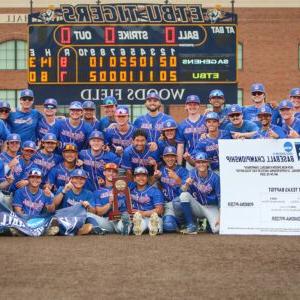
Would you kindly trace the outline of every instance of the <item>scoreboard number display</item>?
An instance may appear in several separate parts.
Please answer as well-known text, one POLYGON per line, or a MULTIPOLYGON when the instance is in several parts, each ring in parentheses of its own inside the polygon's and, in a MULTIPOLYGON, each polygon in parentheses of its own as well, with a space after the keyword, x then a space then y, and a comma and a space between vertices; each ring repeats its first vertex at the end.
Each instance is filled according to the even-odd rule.
POLYGON ((88 100, 99 101, 111 94, 124 104, 140 104, 149 91, 157 91, 165 104, 183 104, 187 94, 198 94, 206 103, 209 90, 216 88, 223 89, 228 103, 236 102, 237 95, 237 19, 236 15, 215 9, 204 9, 199 5, 169 5, 147 4, 101 5, 63 5, 58 9, 49 9, 43 12, 30 15, 28 27, 29 35, 28 84, 37 96, 37 101, 41 102, 48 97, 57 98, 61 104, 67 104, 75 100, 88 100))

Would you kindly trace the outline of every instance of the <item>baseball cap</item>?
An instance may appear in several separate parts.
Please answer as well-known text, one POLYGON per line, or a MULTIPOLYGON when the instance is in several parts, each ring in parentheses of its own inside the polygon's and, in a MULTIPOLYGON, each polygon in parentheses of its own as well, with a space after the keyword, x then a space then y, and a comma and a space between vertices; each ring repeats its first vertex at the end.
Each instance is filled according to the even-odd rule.
POLYGON ((191 103, 195 103, 200 104, 200 98, 196 95, 190 95, 188 96, 187 97, 185 102, 186 104, 191 103))
POLYGON ((135 167, 134 174, 134 175, 143 174, 149 175, 148 174, 148 172, 146 168, 141 166, 140 166, 136 168, 135 167))
POLYGON ((118 171, 118 167, 117 164, 113 163, 106 163, 104 167, 104 170, 112 169, 118 171))
POLYGON ((238 113, 242 113, 242 108, 241 106, 237 104, 234 104, 230 106, 227 114, 229 115, 232 114, 238 113))
POLYGON ((290 93, 290 97, 296 96, 300 96, 300 88, 294 88, 292 89, 291 89, 290 93))
POLYGON ((104 98, 103 103, 104 106, 117 105, 117 101, 115 97, 111 96, 108 96, 104 98))
POLYGON ((124 106, 118 106, 115 112, 115 115, 129 115, 129 111, 128 107, 124 106))
POLYGON ((208 112, 205 117, 206 117, 206 120, 218 120, 219 122, 219 118, 220 119, 218 114, 215 112, 208 112))
POLYGON ((0 109, 3 108, 5 108, 11 110, 10 104, 8 102, 4 101, 0 101, 0 109))
POLYGON ((259 110, 257 114, 258 115, 263 114, 267 114, 272 115, 272 108, 271 110, 270 106, 266 105, 263 105, 259 110))
POLYGON ((16 141, 21 142, 21 138, 19 134, 12 133, 14 134, 9 134, 7 137, 6 141, 16 141))
POLYGON ((265 92, 265 88, 263 84, 259 83, 255 83, 251 85, 251 93, 258 92, 266 93, 265 92))
POLYGON ((28 89, 25 89, 21 91, 20 94, 20 98, 24 98, 26 97, 30 98, 34 98, 34 94, 32 90, 28 89))
POLYGON ((57 142, 57 138, 55 134, 51 133, 47 133, 43 136, 42 141, 53 141, 57 142))
POLYGON ((82 108, 85 109, 91 109, 95 110, 96 108, 95 103, 92 101, 84 101, 82 105, 82 108))
POLYGON ((25 141, 22 145, 22 149, 31 149, 36 151, 37 149, 35 142, 31 141, 25 141))
POLYGON ((162 130, 175 129, 177 128, 177 123, 173 120, 168 120, 163 123, 163 127, 162 130))
POLYGON ((77 152, 77 146, 73 143, 66 143, 65 145, 64 143, 63 150, 64 151, 73 151, 77 152))
POLYGON ((163 156, 168 155, 173 155, 177 156, 177 151, 175 147, 171 146, 167 146, 164 150, 163 152, 163 156))
POLYGON ((198 152, 195 157, 195 161, 209 161, 208 156, 205 152, 198 152))
POLYGON ((77 177, 87 178, 88 176, 86 172, 87 171, 85 171, 82 169, 76 169, 70 174, 70 178, 77 177))
POLYGON ((160 97, 158 93, 156 92, 149 92, 148 94, 147 92, 146 99, 146 100, 149 99, 153 99, 160 100, 160 97))
POLYGON ((81 102, 77 101, 73 101, 72 103, 71 101, 71 105, 70 103, 69 109, 81 110, 83 109, 82 106, 81 102))
POLYGON ((209 98, 216 97, 220 97, 224 98, 224 94, 222 90, 216 89, 212 90, 209 94, 209 98))
POLYGON ((44 103, 44 107, 49 108, 56 108, 57 106, 57 100, 53 98, 49 98, 45 100, 44 103))
POLYGON ((97 130, 94 130, 94 132, 93 130, 89 136, 89 140, 97 138, 98 139, 104 140, 104 136, 103 133, 97 130))
POLYGON ((294 107, 292 102, 290 100, 284 99, 286 100, 282 100, 279 104, 278 109, 280 110, 286 108, 292 109, 294 107))
POLYGON ((28 175, 28 177, 33 176, 37 176, 42 177, 42 171, 38 168, 31 168, 33 169, 29 170, 28 175))

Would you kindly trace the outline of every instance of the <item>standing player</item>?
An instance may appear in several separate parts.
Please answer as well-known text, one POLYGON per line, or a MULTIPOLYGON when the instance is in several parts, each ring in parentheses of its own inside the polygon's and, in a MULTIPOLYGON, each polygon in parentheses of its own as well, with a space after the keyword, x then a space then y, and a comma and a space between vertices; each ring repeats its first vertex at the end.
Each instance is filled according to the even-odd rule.
POLYGON ((293 88, 290 92, 290 99, 294 106, 295 115, 293 115, 297 118, 300 118, 300 88, 293 88))
POLYGON ((159 189, 155 187, 148 185, 148 170, 144 167, 137 167, 134 171, 134 182, 136 183, 136 187, 131 190, 131 196, 133 207, 135 213, 133 219, 133 233, 136 235, 142 235, 142 233, 148 229, 150 235, 156 235, 163 232, 163 223, 161 218, 159 217, 163 215, 163 210, 164 201, 163 196, 159 189))
POLYGON ((175 212, 180 218, 182 213, 183 214, 187 227, 183 232, 189 234, 197 234, 197 227, 194 223, 194 218, 207 218, 210 226, 213 233, 219 233, 219 215, 220 193, 220 179, 218 175, 209 169, 209 161, 206 153, 199 152, 195 159, 195 169, 191 171, 189 176, 182 187, 183 191, 180 196, 180 207, 177 203, 175 206, 175 212))
POLYGON ((99 128, 100 124, 96 117, 96 107, 94 102, 92 101, 84 101, 82 105, 83 111, 83 120, 89 124, 92 128, 92 130, 96 130, 99 128))
POLYGON ((88 173, 87 186, 86 186, 89 190, 94 191, 98 189, 103 181, 104 177, 103 172, 105 164, 109 162, 113 162, 119 165, 119 160, 120 160, 118 156, 112 152, 108 151, 104 151, 104 137, 102 132, 95 130, 90 134, 89 139, 90 149, 80 150, 79 157, 82 162, 83 169, 88 173))
POLYGON ((165 121, 174 119, 170 116, 161 112, 160 111, 161 105, 161 101, 159 96, 156 92, 152 92, 147 94, 145 105, 148 111, 147 114, 139 117, 135 120, 133 125, 137 128, 143 129, 147 132, 148 140, 151 144, 151 149, 157 149, 157 143, 160 137, 162 128, 165 121))
POLYGON ((57 107, 57 103, 56 99, 51 98, 44 100, 44 111, 43 109, 44 114, 43 118, 39 121, 37 128, 38 134, 38 140, 41 141, 45 134, 47 134, 55 124, 57 122, 56 117, 57 107))
POLYGON ((88 137, 92 131, 91 126, 82 120, 83 111, 81 103, 79 101, 75 101, 71 103, 69 108, 70 116, 69 118, 58 120, 52 128, 50 132, 55 134, 57 137, 59 142, 61 142, 61 148, 66 143, 75 143, 79 151, 80 150, 87 147, 87 143, 86 142, 88 137))
POLYGON ((177 201, 181 193, 181 186, 183 181, 184 183, 188 176, 188 172, 187 169, 177 165, 177 153, 176 148, 171 146, 167 146, 164 150, 163 155, 163 159, 165 164, 160 169, 155 171, 154 175, 156 179, 159 179, 159 184, 161 188, 165 200, 164 209, 163 224, 163 228, 164 232, 174 232, 178 230, 178 227, 173 206, 173 201, 177 201))
POLYGON ((108 128, 110 127, 110 125, 115 123, 115 121, 114 117, 117 106, 117 101, 115 97, 111 96, 106 96, 103 101, 103 105, 105 117, 101 118, 99 122, 99 130, 103 132, 108 128))
POLYGON ((295 118, 294 113, 295 115, 293 103, 289 100, 284 100, 280 102, 279 107, 278 106, 282 119, 284 122, 282 126, 283 131, 284 131, 288 138, 299 138, 300 136, 300 119, 295 118))
POLYGON ((11 108, 9 103, 5 101, 0 101, 0 118, 4 123, 9 131, 10 131, 10 130, 8 122, 9 115, 11 111, 11 108))
POLYGON ((27 140, 36 141, 37 139, 37 129, 38 123, 42 118, 42 114, 38 111, 32 108, 34 100, 34 95, 32 90, 26 89, 21 91, 20 96, 20 109, 17 109, 16 112, 11 112, 9 116, 8 123, 11 129, 11 133, 16 133, 20 135, 22 142, 27 140))

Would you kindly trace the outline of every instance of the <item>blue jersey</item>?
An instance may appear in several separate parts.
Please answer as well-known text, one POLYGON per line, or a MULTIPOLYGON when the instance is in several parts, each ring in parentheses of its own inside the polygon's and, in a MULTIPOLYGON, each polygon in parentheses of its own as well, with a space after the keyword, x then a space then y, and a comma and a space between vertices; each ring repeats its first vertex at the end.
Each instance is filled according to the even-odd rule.
POLYGON ((212 170, 219 170, 219 153, 218 140, 221 139, 231 139, 231 136, 229 132, 224 130, 220 130, 219 132, 219 136, 216 138, 212 138, 208 137, 204 138, 200 138, 200 139, 192 153, 192 157, 195 158, 196 154, 199 152, 205 152, 208 156, 209 160, 211 161, 211 165, 210 165, 212 170))
POLYGON ((58 120, 56 119, 54 123, 52 124, 47 123, 46 119, 43 116, 38 123, 37 128, 37 134, 38 140, 42 140, 42 139, 46 133, 49 133, 54 125, 56 124, 58 120))
MULTIPOLYGON (((72 189, 70 190, 68 190, 63 197, 62 201, 59 207, 60 208, 65 208, 73 206, 83 201, 88 201, 90 205, 90 206, 95 207, 94 197, 92 192, 86 189, 82 189, 80 193, 78 194, 74 193, 72 189)), ((63 187, 60 187, 58 190, 56 195, 58 195, 63 189, 63 187)))
POLYGON ((131 191, 131 197, 133 208, 137 210, 143 211, 147 211, 152 210, 156 207, 160 205, 164 205, 164 199, 163 195, 160 190, 155 187, 147 185, 142 191, 139 191, 135 186, 131 191))
POLYGON ((219 118, 219 129, 225 129, 226 125, 230 122, 228 117, 228 113, 229 109, 228 107, 224 107, 220 112, 215 112, 218 114, 219 118))
POLYGON ((42 184, 46 183, 46 180, 48 176, 49 171, 63 161, 62 157, 60 155, 52 153, 53 154, 45 154, 40 151, 39 151, 33 156, 32 160, 34 163, 42 172, 43 177, 42 178, 42 184))
MULTIPOLYGON (((182 186, 176 183, 175 179, 169 177, 168 171, 166 166, 163 166, 160 170, 162 174, 160 181, 161 189, 166 201, 169 202, 173 200, 174 198, 179 197, 182 191, 181 192, 180 186, 182 186)), ((177 175, 181 178, 182 182, 185 182, 188 177, 189 172, 188 171, 188 170, 183 167, 179 166, 176 166, 174 170, 177 175)))
MULTIPOLYGON (((255 139, 266 139, 270 138, 269 131, 267 130, 263 130, 261 127, 257 132, 252 138, 255 139)), ((275 133, 279 135, 279 138, 286 138, 286 135, 282 128, 276 125, 271 124, 270 127, 275 133)))
POLYGON ((290 134, 290 128, 291 128, 297 132, 299 135, 300 133, 300 119, 296 118, 295 118, 292 124, 290 125, 292 126, 288 126, 285 122, 282 126, 282 128, 284 132, 287 136, 290 134))
POLYGON ((296 112, 294 115, 295 118, 300 118, 300 112, 296 112))
MULTIPOLYGON (((0 153, 0 160, 3 162, 4 166, 5 167, 7 166, 14 157, 10 156, 7 152, 4 152, 0 153)), ((7 174, 9 170, 5 168, 5 172, 5 176, 7 174)))
POLYGON ((159 157, 162 158, 163 156, 163 152, 166 147, 171 146, 175 147, 177 150, 177 147, 179 143, 176 139, 172 141, 168 140, 162 140, 160 139, 157 144, 158 145, 159 157))
POLYGON ((158 150, 152 152, 150 151, 148 146, 146 145, 145 149, 143 152, 139 152, 135 149, 133 145, 131 145, 125 149, 123 156, 121 167, 127 170, 132 170, 133 172, 135 168, 139 166, 144 166, 148 171, 151 176, 153 173, 153 167, 149 162, 149 157, 152 157, 158 164, 159 162, 159 154, 158 150))
POLYGON ((184 143, 185 145, 185 151, 192 153, 199 139, 202 134, 207 132, 207 128, 205 124, 205 120, 206 120, 204 115, 201 115, 197 121, 195 122, 190 121, 188 118, 183 121, 179 124, 178 130, 179 134, 179 142, 184 143))
POLYGON ((92 128, 92 131, 96 130, 101 131, 103 130, 100 130, 100 124, 99 120, 95 119, 91 122, 89 122, 85 120, 83 121, 86 123, 92 128))
POLYGON ((219 175, 218 175, 212 171, 209 170, 208 173, 207 177, 200 177, 197 170, 193 168, 190 172, 190 173, 189 177, 193 179, 193 183, 189 186, 189 191, 194 198, 202 205, 215 205, 219 206, 220 200, 220 179, 219 175))
MULTIPOLYGON (((98 207, 102 207, 107 204, 109 203, 109 198, 113 195, 112 188, 113 187, 101 187, 100 189, 94 192, 94 196, 95 206, 98 207)), ((127 211, 126 200, 125 196, 122 196, 120 193, 118 196, 118 208, 120 212, 124 212, 127 211)), ((104 217, 108 217, 111 210, 111 209, 103 216, 104 217)))
POLYGON ((98 129, 100 131, 105 132, 110 125, 116 123, 114 119, 111 119, 106 116, 106 117, 101 118, 99 121, 98 128, 95 129, 98 129))
POLYGON ((144 115, 139 117, 135 120, 133 125, 137 128, 145 129, 147 133, 148 137, 148 142, 157 142, 160 137, 162 128, 163 128, 163 123, 168 120, 172 120, 174 121, 172 117, 168 115, 161 112, 157 115, 157 116, 153 117, 149 114, 144 115))
POLYGON ((0 150, 4 142, 7 138, 7 137, 10 133, 10 130, 9 132, 8 128, 5 123, 1 120, 0 121, 0 150))
POLYGON ((228 124, 225 129, 226 130, 231 133, 234 132, 245 133, 249 132, 258 131, 259 128, 258 127, 255 123, 251 122, 252 121, 243 120, 243 123, 241 127, 236 127, 231 123, 228 124))
POLYGON ((87 189, 94 191, 98 189, 99 187, 98 181, 99 177, 104 179, 103 170, 104 172, 104 167, 106 163, 113 162, 117 164, 119 164, 120 159, 117 155, 112 152, 108 151, 110 152, 103 151, 99 154, 96 156, 93 155, 91 149, 85 149, 87 150, 82 150, 79 154, 79 159, 83 161, 83 168, 89 175, 86 184, 87 189))
POLYGON ((38 140, 37 139, 37 129, 38 123, 41 119, 42 118, 42 114, 38 111, 34 109, 32 109, 28 112, 23 112, 19 110, 10 113, 9 116, 8 122, 11 128, 11 133, 16 133, 20 135, 22 142, 29 140, 34 141, 38 140))
POLYGON ((0 161, 0 183, 4 182, 5 180, 5 174, 4 167, 4 163, 1 159, 0 161))
POLYGON ((61 147, 66 143, 75 143, 77 146, 79 152, 82 149, 87 147, 87 143, 88 139, 89 136, 92 131, 92 127, 88 124, 85 122, 81 120, 79 125, 77 127, 73 127, 70 123, 70 119, 65 119, 61 120, 58 120, 54 126, 52 128, 50 132, 55 134, 60 142, 61 142, 61 147))
POLYGON ((54 198, 46 196, 40 188, 37 193, 34 194, 30 192, 29 188, 26 185, 25 187, 18 189, 15 194, 12 202, 12 206, 16 207, 20 207, 26 215, 31 216, 39 216, 42 212, 45 206, 53 204, 52 203, 54 198))

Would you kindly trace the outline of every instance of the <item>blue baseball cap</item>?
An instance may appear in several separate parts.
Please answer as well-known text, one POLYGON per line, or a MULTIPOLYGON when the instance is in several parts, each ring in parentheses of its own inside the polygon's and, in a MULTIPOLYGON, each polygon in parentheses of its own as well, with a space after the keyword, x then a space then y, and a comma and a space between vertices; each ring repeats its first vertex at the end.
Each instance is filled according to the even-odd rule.
POLYGON ((14 134, 9 134, 7 137, 6 141, 16 141, 21 142, 21 138, 19 134, 12 133, 14 134))
POLYGON ((212 90, 209 94, 209 99, 214 97, 218 97, 223 98, 225 97, 223 91, 218 89, 216 89, 212 90))
POLYGON ((188 96, 187 97, 185 102, 186 104, 191 103, 195 103, 200 104, 200 98, 196 95, 190 95, 188 96))
POLYGON ((117 101, 115 97, 111 96, 108 96, 104 98, 103 103, 104 106, 117 105, 117 101))
POLYGON ((92 101, 84 101, 82 105, 82 108, 85 109, 91 109, 95 110, 96 108, 96 106, 94 102, 92 101))
POLYGON ((63 146, 63 151, 62 149, 63 153, 65 151, 72 151, 77 152, 77 148, 76 144, 72 143, 65 143, 63 146))
POLYGON ((104 136, 103 133, 97 130, 94 130, 94 132, 93 130, 89 136, 89 140, 94 139, 99 139, 104 140, 104 136))
POLYGON ((215 112, 208 112, 205 117, 206 117, 206 120, 218 120, 219 122, 219 118, 220 119, 218 114, 215 112))
POLYGON ((35 151, 37 150, 37 146, 36 146, 35 142, 31 141, 25 141, 24 143, 23 141, 22 148, 23 149, 30 149, 35 151))
POLYGON ((148 170, 144 167, 140 166, 134 169, 134 175, 143 174, 148 175, 148 170))
POLYGON ((49 98, 45 100, 44 103, 44 107, 49 108, 57 108, 57 100, 53 98, 49 98))
POLYGON ((146 96, 146 100, 151 99, 155 99, 160 101, 160 97, 158 93, 156 92, 149 92, 146 96))
POLYGON ((72 109, 77 110, 81 110, 83 109, 82 106, 81 102, 77 101, 72 101, 74 102, 71 102, 69 107, 70 111, 72 109))
POLYGON ((171 120, 168 120, 164 122, 163 121, 163 125, 162 130, 175 129, 177 128, 177 123, 173 120, 169 119, 171 120))
POLYGON ((171 146, 167 146, 167 148, 166 146, 163 152, 163 156, 169 155, 173 155, 177 156, 177 151, 175 147, 171 146))
POLYGON ((284 99, 286 100, 282 100, 279 104, 278 109, 280 110, 285 108, 292 109, 294 107, 292 102, 290 100, 284 99))
POLYGON ((57 138, 55 134, 51 133, 47 133, 43 136, 42 141, 52 141, 57 142, 57 138))
POLYGON ((237 104, 234 104, 229 107, 227 115, 229 115, 237 113, 242 113, 242 108, 241 106, 237 104))
POLYGON ((27 177, 33 176, 37 176, 42 177, 42 172, 39 168, 35 167, 31 169, 30 169, 27 175, 27 177))
POLYGON ((195 157, 195 161, 209 161, 207 153, 203 152, 198 152, 195 157))
POLYGON ((251 85, 251 93, 258 92, 266 93, 265 92, 265 88, 263 84, 259 83, 255 83, 251 85))
POLYGON ((127 106, 118 106, 115 112, 115 115, 129 115, 129 110, 127 106))
POLYGON ((28 89, 25 89, 21 91, 20 94, 20 98, 28 98, 26 97, 30 98, 34 98, 34 94, 32 90, 28 89))
POLYGON ((273 111, 272 113, 272 110, 269 105, 263 105, 259 110, 257 114, 258 115, 263 114, 267 114, 272 115, 273 111))
POLYGON ((296 96, 300 96, 300 88, 294 88, 292 89, 291 89, 290 93, 290 97, 296 96))
POLYGON ((77 177, 88 178, 88 176, 85 170, 81 169, 76 169, 70 174, 70 178, 77 177))
POLYGON ((5 108, 11 110, 10 104, 8 102, 4 101, 0 101, 0 109, 3 108, 5 108))

